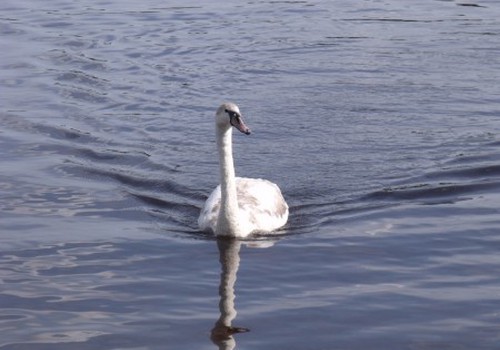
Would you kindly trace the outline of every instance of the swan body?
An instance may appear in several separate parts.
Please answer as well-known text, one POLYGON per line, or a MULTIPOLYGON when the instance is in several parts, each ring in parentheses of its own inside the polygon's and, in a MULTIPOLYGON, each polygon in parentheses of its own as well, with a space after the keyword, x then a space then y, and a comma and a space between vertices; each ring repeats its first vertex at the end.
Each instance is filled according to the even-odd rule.
POLYGON ((232 103, 224 103, 218 109, 216 115, 216 127, 217 145, 219 156, 221 184, 212 192, 201 211, 198 221, 199 228, 204 231, 210 231, 219 236, 245 237, 254 232, 270 232, 279 228, 286 224, 288 217, 288 206, 282 195, 278 186, 268 180, 236 177, 234 167, 232 151, 232 126, 245 134, 250 134, 250 130, 245 124, 238 107, 232 103))

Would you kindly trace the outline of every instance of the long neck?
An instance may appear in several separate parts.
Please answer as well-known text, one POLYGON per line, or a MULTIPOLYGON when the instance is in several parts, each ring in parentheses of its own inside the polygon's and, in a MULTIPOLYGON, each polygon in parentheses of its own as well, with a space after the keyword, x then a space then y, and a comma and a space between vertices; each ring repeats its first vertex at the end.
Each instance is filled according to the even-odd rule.
POLYGON ((226 129, 217 128, 217 144, 219 155, 221 190, 221 205, 217 225, 217 235, 222 235, 237 236, 239 232, 238 217, 238 208, 235 173, 232 151, 232 128, 226 129))

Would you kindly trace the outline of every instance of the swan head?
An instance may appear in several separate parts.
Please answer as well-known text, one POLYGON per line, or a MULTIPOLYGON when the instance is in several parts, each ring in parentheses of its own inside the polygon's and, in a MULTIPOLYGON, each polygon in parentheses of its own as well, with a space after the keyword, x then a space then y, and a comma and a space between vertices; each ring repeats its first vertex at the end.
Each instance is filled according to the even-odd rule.
POLYGON ((247 135, 251 133, 250 129, 244 124, 243 118, 239 109, 237 105, 233 103, 223 103, 218 109, 216 113, 216 123, 217 127, 226 130, 230 129, 232 125, 238 130, 243 133, 247 135))

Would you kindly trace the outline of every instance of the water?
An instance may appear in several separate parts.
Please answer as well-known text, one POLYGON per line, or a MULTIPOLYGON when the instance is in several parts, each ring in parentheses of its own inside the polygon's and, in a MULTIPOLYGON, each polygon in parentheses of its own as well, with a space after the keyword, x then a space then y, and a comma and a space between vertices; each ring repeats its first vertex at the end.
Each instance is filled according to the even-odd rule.
POLYGON ((500 245, 500 90, 498 86, 500 9, 496 1, 258 1, 236 2, 95 1, 2 1, 0 16, 1 77, 0 266, 0 349, 459 349, 497 349, 500 343, 500 260, 498 256, 500 245), (253 135, 235 135, 235 155, 238 175, 267 178, 279 184, 291 208, 290 222, 278 235, 241 242, 219 242, 196 230, 198 210, 218 181, 212 122, 215 109, 224 99, 238 102, 253 135))

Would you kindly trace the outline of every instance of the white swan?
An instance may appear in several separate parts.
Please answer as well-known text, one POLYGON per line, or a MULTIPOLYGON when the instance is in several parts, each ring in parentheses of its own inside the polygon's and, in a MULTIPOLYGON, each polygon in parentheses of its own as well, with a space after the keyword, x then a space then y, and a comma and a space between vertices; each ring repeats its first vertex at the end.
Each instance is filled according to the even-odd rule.
POLYGON ((232 126, 245 134, 250 134, 250 130, 245 124, 237 105, 230 103, 223 103, 216 112, 216 128, 217 146, 219 155, 221 184, 210 195, 201 211, 198 221, 199 227, 202 231, 210 231, 219 236, 245 237, 254 232, 270 232, 284 225, 288 218, 288 207, 277 185, 264 179, 238 178, 235 174, 232 151, 232 126))

